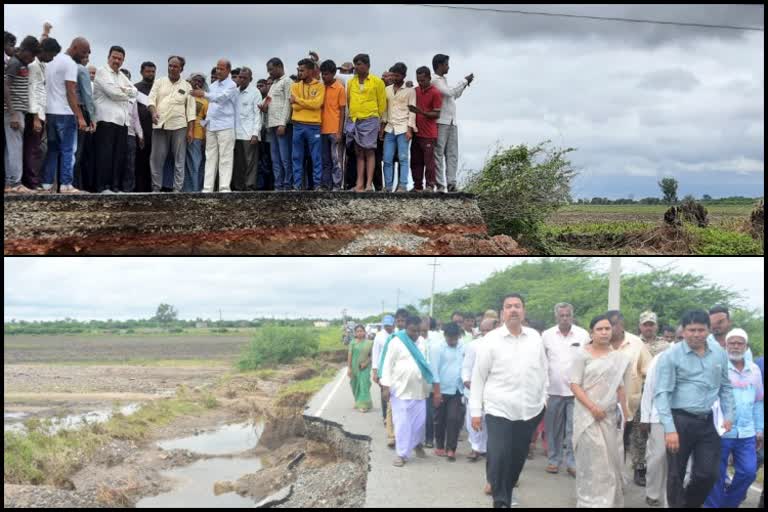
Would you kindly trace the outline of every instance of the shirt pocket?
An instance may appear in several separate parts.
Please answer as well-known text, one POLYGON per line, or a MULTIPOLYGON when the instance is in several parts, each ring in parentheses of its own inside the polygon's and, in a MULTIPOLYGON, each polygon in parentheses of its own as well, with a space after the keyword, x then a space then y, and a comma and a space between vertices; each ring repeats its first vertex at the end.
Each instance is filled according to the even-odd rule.
POLYGON ((721 381, 722 365, 719 363, 715 363, 706 369, 704 373, 706 382, 710 389, 717 389, 720 387, 721 381))

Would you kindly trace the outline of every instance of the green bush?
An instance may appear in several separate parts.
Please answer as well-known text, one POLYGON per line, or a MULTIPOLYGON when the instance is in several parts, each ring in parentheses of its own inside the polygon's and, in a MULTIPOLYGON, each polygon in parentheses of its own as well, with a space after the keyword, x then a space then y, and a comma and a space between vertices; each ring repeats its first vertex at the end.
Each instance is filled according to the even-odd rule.
POLYGON ((565 156, 575 149, 548 149, 549 140, 532 147, 523 144, 507 148, 497 147, 495 152, 479 172, 471 173, 466 183, 465 190, 476 195, 478 204, 491 235, 506 234, 541 252, 547 252, 540 230, 546 217, 570 201, 570 183, 576 174, 565 156))
POLYGON ((319 341, 310 329, 288 327, 268 326, 259 330, 243 353, 237 367, 242 371, 254 370, 267 365, 288 363, 299 357, 306 357, 315 355, 318 351, 319 341))

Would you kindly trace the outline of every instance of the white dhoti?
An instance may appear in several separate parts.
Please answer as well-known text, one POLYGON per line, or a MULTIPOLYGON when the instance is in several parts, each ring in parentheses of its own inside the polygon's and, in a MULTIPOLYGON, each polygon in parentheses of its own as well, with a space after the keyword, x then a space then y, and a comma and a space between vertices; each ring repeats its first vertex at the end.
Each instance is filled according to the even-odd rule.
MULTIPOLYGON (((487 428, 485 418, 485 414, 481 415, 482 428, 480 432, 476 432, 472 427, 472 418, 470 410, 467 404, 465 419, 465 427, 468 432, 469 441, 473 451, 483 454, 487 452, 487 439, 488 441, 487 428)), ((464 401, 467 401, 466 396, 464 401)))
POLYGON ((413 449, 424 441, 426 424, 426 399, 418 400, 402 400, 395 396, 394 391, 390 398, 390 406, 392 410, 392 418, 394 429, 397 455, 405 459, 408 459, 413 449))

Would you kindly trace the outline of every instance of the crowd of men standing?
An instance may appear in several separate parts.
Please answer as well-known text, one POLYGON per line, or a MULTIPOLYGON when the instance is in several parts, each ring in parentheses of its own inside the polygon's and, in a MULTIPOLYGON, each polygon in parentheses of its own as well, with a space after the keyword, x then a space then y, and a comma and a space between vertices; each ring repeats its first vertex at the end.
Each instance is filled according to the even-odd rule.
POLYGON ((220 59, 211 71, 210 84, 203 73, 193 73, 184 78, 185 58, 174 54, 167 59, 167 76, 156 78, 157 66, 148 60, 140 65, 141 81, 132 84, 130 72, 123 67, 127 51, 119 45, 111 46, 103 67, 89 66, 90 44, 84 37, 75 38, 65 52, 50 34, 51 25, 46 23, 41 37, 27 36, 18 45, 14 34, 4 31, 4 97, 6 193, 21 194, 46 193, 213 192, 272 190, 338 190, 407 192, 410 172, 414 191, 457 192, 458 142, 455 101, 474 79, 472 73, 455 85, 448 85, 449 56, 440 54, 434 56, 431 69, 423 65, 416 70, 417 86, 406 80, 408 66, 398 61, 379 77, 370 72, 370 56, 361 53, 339 66, 332 60, 321 61, 316 52, 298 61, 296 74, 289 77, 282 59, 272 58, 266 62, 267 77, 254 81, 253 69, 244 66, 233 69, 230 60, 220 59))
POLYGON ((403 467, 413 455, 427 458, 426 448, 435 448, 434 455, 454 463, 462 426, 467 429, 471 449, 467 461, 486 460, 486 491, 498 509, 519 504, 513 493, 539 428, 543 423, 547 442, 547 473, 556 474, 563 469, 575 479, 578 507, 624 507, 625 457, 631 457, 634 484, 646 488, 646 503, 652 507, 732 508, 742 504, 763 457, 763 356, 753 361, 747 332, 733 327, 727 306, 685 312, 677 327, 659 327, 656 313, 647 310, 639 316, 639 336, 625 330, 625 319, 618 309, 593 318, 587 330, 574 324, 574 306, 563 302, 554 306, 556 325, 548 329, 534 329, 526 317, 525 300, 519 293, 504 297, 501 318, 492 310, 481 317, 456 313, 441 327, 434 319, 413 317, 404 309, 382 320, 383 328, 371 343, 361 325, 356 330, 356 338, 350 345, 349 372, 356 408, 366 413, 371 409, 370 384, 379 384, 387 444, 395 450, 394 466, 403 467), (731 463, 735 471, 731 477, 727 470, 731 463))

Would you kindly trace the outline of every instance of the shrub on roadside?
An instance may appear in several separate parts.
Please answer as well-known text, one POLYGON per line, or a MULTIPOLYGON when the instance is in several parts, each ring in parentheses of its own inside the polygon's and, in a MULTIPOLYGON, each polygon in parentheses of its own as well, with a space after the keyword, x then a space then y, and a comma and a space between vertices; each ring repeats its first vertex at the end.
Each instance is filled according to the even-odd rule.
POLYGON ((507 148, 498 147, 482 169, 470 175, 465 186, 465 190, 476 195, 478 204, 491 235, 507 234, 523 244, 540 252, 547 252, 541 230, 544 220, 560 207, 568 203, 570 196, 570 184, 576 173, 565 156, 574 149, 548 148, 549 141, 545 141, 531 148, 523 144, 507 148))
POLYGON ((290 363, 297 358, 313 356, 318 352, 319 342, 317 338, 309 329, 288 327, 268 326, 259 330, 244 351, 238 363, 238 368, 242 371, 254 370, 267 365, 290 363))

